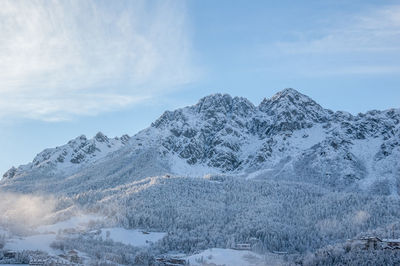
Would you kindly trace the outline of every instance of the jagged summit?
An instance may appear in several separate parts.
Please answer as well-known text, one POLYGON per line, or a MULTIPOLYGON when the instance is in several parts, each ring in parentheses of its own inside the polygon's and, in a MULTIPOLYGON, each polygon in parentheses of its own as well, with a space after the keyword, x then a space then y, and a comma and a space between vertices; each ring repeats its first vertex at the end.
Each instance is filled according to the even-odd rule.
POLYGON ((247 99, 243 97, 233 97, 228 94, 213 94, 208 96, 201 98, 198 103, 194 106, 197 112, 202 113, 206 113, 211 111, 214 112, 221 112, 225 114, 232 113, 241 113, 246 114, 250 111, 254 109, 254 105, 247 99))
MULTIPOLYGON (((400 157, 400 145, 398 139, 400 132, 400 110, 373 111, 353 116, 344 112, 333 112, 322 107, 309 97, 293 89, 285 89, 255 106, 245 98, 231 96, 227 94, 214 94, 202 98, 194 105, 171 111, 167 111, 148 128, 131 137, 125 135, 119 138, 109 138, 99 131, 92 140, 82 135, 59 147, 44 150, 35 157, 32 163, 16 168, 12 168, 5 174, 5 178, 12 179, 25 175, 29 176, 34 169, 42 169, 41 176, 46 176, 46 172, 62 176, 69 175, 89 168, 94 175, 104 176, 108 171, 115 177, 124 169, 128 169, 134 162, 144 164, 155 164, 148 169, 168 169, 169 173, 193 176, 211 173, 226 173, 243 174, 251 172, 264 171, 272 178, 298 180, 344 188, 356 184, 362 187, 371 187, 378 182, 387 181, 385 186, 379 185, 386 194, 396 193, 393 184, 400 183, 395 174, 400 172, 397 162, 400 157), (100 172, 97 168, 101 161, 102 169, 110 169, 118 165, 117 169, 100 172)), ((127 178, 145 168, 139 167, 120 174, 127 178)))
POLYGON ((271 97, 272 100, 276 100, 280 98, 292 98, 297 100, 304 99, 311 100, 311 98, 307 96, 292 88, 286 88, 278 92, 271 97))
MULTIPOLYGON (((211 110, 216 111, 220 111, 224 113, 228 113, 236 110, 240 107, 245 107, 240 109, 250 110, 255 109, 255 106, 247 99, 243 97, 233 97, 228 94, 215 93, 204 97, 200 99, 198 103, 194 105, 198 112, 203 112, 211 110)), ((317 108, 322 111, 324 110, 322 107, 309 97, 301 93, 294 89, 290 88, 287 88, 275 94, 270 98, 266 98, 262 101, 258 107, 261 111, 268 112, 270 106, 282 107, 286 108, 292 106, 300 107, 309 106, 313 106, 317 108)))
MULTIPOLYGON (((259 110, 271 116, 283 114, 286 117, 288 111, 295 115, 302 112, 302 116, 316 120, 320 119, 319 113, 324 113, 328 112, 310 98, 293 89, 288 88, 279 92, 270 98, 265 98, 257 107, 247 99, 243 97, 232 97, 231 95, 218 93, 209 95, 202 98, 195 105, 178 109, 174 111, 167 111, 157 120, 151 125, 155 127, 161 127, 173 120, 179 120, 186 124, 191 116, 200 114, 204 119, 215 119, 220 122, 218 118, 223 118, 223 120, 230 119, 244 118, 252 116, 259 110)), ((294 117, 296 120, 298 117, 294 117)))
POLYGON ((224 94, 216 93, 218 94, 214 94, 206 96, 200 99, 198 103, 195 105, 197 110, 197 112, 203 112, 207 111, 211 109, 218 109, 216 110, 221 111, 224 113, 229 112, 232 106, 232 97, 228 94, 224 94))
POLYGON ((6 179, 10 179, 14 177, 17 171, 17 167, 16 169, 13 165, 10 169, 3 174, 3 178, 6 179))
POLYGON ((99 132, 95 135, 94 139, 99 142, 107 142, 109 141, 108 137, 101 132, 99 132))
POLYGON ((235 119, 238 117, 247 117, 256 110, 255 106, 247 99, 242 97, 233 97, 228 94, 213 94, 202 98, 194 105, 172 111, 166 111, 156 121, 151 124, 152 127, 161 128, 167 127, 174 123, 179 122, 180 125, 188 125, 199 120, 207 120, 211 123, 217 126, 217 124, 221 125, 225 124, 228 120, 235 119))
POLYGON ((292 130, 290 131, 311 127, 315 123, 319 123, 327 121, 334 112, 323 108, 317 103, 309 97, 291 88, 287 88, 277 93, 269 99, 264 99, 258 107, 261 112, 272 118, 271 123, 273 125, 268 131, 274 133, 285 130, 292 130))
POLYGON ((323 108, 317 103, 309 97, 291 88, 287 88, 277 93, 269 99, 265 98, 258 107, 261 111, 266 113, 270 115, 274 115, 280 113, 291 113, 295 115, 299 112, 301 112, 306 116, 308 116, 314 120, 326 115, 327 111, 323 108))
POLYGON ((169 121, 174 120, 179 120, 186 122, 190 117, 189 112, 193 115, 200 114, 207 119, 211 119, 219 117, 223 116, 227 119, 231 118, 234 119, 238 117, 245 118, 254 115, 258 110, 267 115, 276 118, 271 120, 291 122, 307 120, 317 122, 325 120, 327 116, 334 112, 323 108, 309 97, 291 88, 287 88, 277 93, 270 98, 265 98, 257 107, 247 99, 242 97, 232 97, 231 95, 218 93, 209 95, 202 98, 195 105, 171 111, 166 111, 158 120, 153 123, 153 126, 158 127, 163 125, 169 121))

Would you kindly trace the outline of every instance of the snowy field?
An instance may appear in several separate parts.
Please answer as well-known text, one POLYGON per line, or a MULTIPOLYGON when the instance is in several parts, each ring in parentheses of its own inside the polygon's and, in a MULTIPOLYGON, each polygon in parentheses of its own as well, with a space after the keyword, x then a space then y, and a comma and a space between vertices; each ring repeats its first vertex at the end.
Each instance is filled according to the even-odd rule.
POLYGON ((104 217, 99 216, 91 214, 85 214, 87 215, 83 215, 75 216, 67 220, 63 221, 50 225, 44 225, 37 228, 36 231, 40 233, 56 233, 60 230, 71 229, 81 230, 85 230, 88 226, 88 224, 92 221, 94 222, 99 221, 104 219, 104 217))
MULTIPOLYGON (((23 237, 12 237, 7 240, 5 247, 7 249, 16 251, 29 250, 35 251, 38 250, 46 252, 51 255, 56 255, 60 253, 50 247, 51 243, 56 240, 57 234, 60 230, 64 230, 73 229, 80 232, 85 232, 88 228, 88 224, 93 221, 98 221, 105 218, 94 215, 82 215, 73 217, 67 220, 50 225, 39 226, 36 230, 34 235, 23 237)), ((102 239, 105 240, 109 239, 126 245, 130 245, 138 247, 145 247, 163 238, 167 234, 160 232, 146 232, 141 230, 135 229, 130 230, 118 227, 112 228, 104 228, 100 229, 102 239)))
POLYGON ((265 260, 265 257, 250 251, 238 250, 231 249, 211 248, 213 249, 208 249, 198 254, 197 254, 184 258, 190 262, 190 265, 198 265, 209 264, 233 266, 271 265, 280 265, 280 261, 276 258, 272 259, 268 259, 267 262, 269 261, 272 264, 263 264, 265 260))
POLYGON ((11 237, 6 243, 5 248, 16 251, 29 250, 35 251, 38 250, 46 252, 51 255, 55 255, 60 252, 58 252, 50 247, 51 243, 56 240, 56 235, 59 230, 71 229, 80 230, 85 230, 87 227, 89 222, 99 220, 103 217, 92 215, 79 215, 81 216, 76 216, 64 221, 59 222, 51 225, 44 225, 39 227, 35 229, 35 234, 30 236, 22 237, 11 237))
POLYGON ((161 232, 147 232, 139 230, 129 230, 122 228, 115 227, 117 228, 105 228, 101 230, 101 235, 104 240, 109 238, 115 242, 119 242, 125 244, 139 247, 148 246, 152 243, 154 243, 162 239, 166 234, 161 232))
POLYGON ((37 235, 27 237, 15 238, 14 238, 10 240, 6 243, 5 248, 6 249, 17 251, 30 250, 34 251, 38 250, 46 252, 50 254, 51 255, 56 255, 54 250, 50 247, 50 244, 56 239, 56 235, 54 234, 41 234, 37 235))

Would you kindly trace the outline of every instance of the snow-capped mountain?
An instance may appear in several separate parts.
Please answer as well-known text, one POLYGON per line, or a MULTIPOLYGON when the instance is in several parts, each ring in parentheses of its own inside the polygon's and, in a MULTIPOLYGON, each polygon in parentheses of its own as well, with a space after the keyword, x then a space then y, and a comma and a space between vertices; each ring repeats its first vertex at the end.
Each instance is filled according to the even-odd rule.
POLYGON ((82 135, 70 141, 66 144, 59 147, 46 149, 36 155, 32 162, 26 165, 19 166, 18 168, 13 167, 4 174, 2 178, 12 178, 15 176, 21 175, 35 169, 43 169, 53 173, 66 174, 74 172, 104 157, 108 154, 121 148, 128 142, 130 138, 128 135, 124 135, 119 138, 118 137, 111 139, 106 136, 103 133, 99 132, 91 139, 87 139, 85 135, 82 135))
POLYGON ((120 138, 110 139, 100 133, 90 140, 81 136, 60 147, 45 150, 36 156, 32 162, 26 165, 10 169, 4 176, 2 183, 10 185, 16 180, 32 180, 32 176, 39 171, 42 178, 49 175, 63 177, 72 176, 86 176, 82 180, 91 180, 95 177, 116 184, 135 178, 165 173, 188 176, 198 176, 221 173, 238 176, 240 178, 262 178, 308 182, 336 189, 372 189, 378 193, 398 195, 397 189, 400 185, 400 110, 372 111, 354 116, 345 112, 334 112, 322 107, 310 98, 293 89, 285 89, 256 106, 246 99, 222 94, 215 94, 203 98, 195 105, 171 111, 167 111, 148 128, 131 137, 125 136, 120 138))
MULTIPOLYGON (((318 253, 318 249, 333 245, 376 230, 383 237, 392 236, 400 218, 399 196, 400 180, 400 109, 372 111, 354 116, 345 112, 335 112, 325 109, 308 97, 292 89, 286 89, 254 106, 248 99, 219 94, 203 97, 197 104, 165 113, 150 126, 131 137, 109 138, 99 132, 92 140, 82 135, 62 146, 44 150, 35 157, 32 162, 7 171, 0 182, 0 229, 17 230, 15 236, 7 236, 5 248, 25 249, 21 245, 38 238, 42 249, 48 253, 61 254, 72 248, 94 262, 112 262, 116 265, 156 265, 156 256, 169 256, 177 252, 192 257, 201 250, 220 248, 227 252, 238 243, 249 243, 254 251, 265 256, 279 251, 286 254, 288 265, 310 252, 331 258, 330 252, 318 253), (120 239, 112 239, 113 231, 123 232, 135 245, 135 238, 127 235, 131 230, 141 237, 159 234, 163 239, 146 247, 129 246, 120 239), (39 228, 55 228, 76 221, 82 212, 102 219, 90 222, 87 229, 77 225, 67 230, 57 230, 57 234, 40 233, 39 228), (33 229, 35 225, 41 223, 56 223, 33 229), (30 221, 30 231, 24 231, 30 221), (26 238, 21 238, 20 226, 26 238)), ((338 249, 333 254, 357 257, 358 264, 344 260, 344 264, 355 265, 371 260, 372 255, 388 264, 397 256, 396 250, 381 251, 338 249)), ((30 243, 29 249, 38 249, 37 245, 30 243)), ((4 240, 4 236, 0 235, 0 245, 4 240)))

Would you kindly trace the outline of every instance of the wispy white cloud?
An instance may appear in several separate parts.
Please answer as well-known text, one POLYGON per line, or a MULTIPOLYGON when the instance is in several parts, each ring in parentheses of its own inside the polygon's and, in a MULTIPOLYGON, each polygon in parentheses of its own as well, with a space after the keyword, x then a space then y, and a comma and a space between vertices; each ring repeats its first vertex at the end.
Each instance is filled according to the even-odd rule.
POLYGON ((145 96, 138 94, 138 96, 98 92, 90 93, 81 92, 75 93, 76 92, 69 93, 65 91, 61 93, 58 91, 52 94, 45 95, 41 94, 35 95, 35 91, 28 91, 23 95, 2 93, 7 96, 0 98, 0 116, 12 115, 14 117, 27 117, 51 122, 67 120, 73 116, 86 115, 95 115, 101 112, 110 111, 147 100, 151 96, 145 96))
POLYGON ((191 81, 196 77, 196 70, 191 64, 191 47, 184 3, 177 1, 120 1, 116 2, 106 1, 37 1, 3 0, 0 12, 0 116, 10 115, 49 120, 67 119, 75 115, 89 115, 134 104, 191 81))
POLYGON ((394 6, 387 6, 372 10, 364 11, 362 13, 351 16, 344 16, 339 20, 332 21, 332 27, 327 29, 322 29, 316 25, 312 32, 297 33, 298 38, 294 41, 288 42, 277 42, 268 48, 272 55, 290 59, 293 60, 293 67, 305 75, 335 75, 358 74, 387 74, 400 73, 400 65, 397 59, 400 59, 400 5, 394 6))
POLYGON ((325 29, 320 33, 321 37, 312 39, 308 38, 304 36, 304 40, 292 42, 279 42, 275 44, 286 53, 291 53, 295 54, 302 53, 331 53, 354 52, 373 52, 400 51, 400 6, 391 6, 372 11, 370 11, 366 14, 359 14, 352 17, 343 17, 343 22, 330 29, 325 29))

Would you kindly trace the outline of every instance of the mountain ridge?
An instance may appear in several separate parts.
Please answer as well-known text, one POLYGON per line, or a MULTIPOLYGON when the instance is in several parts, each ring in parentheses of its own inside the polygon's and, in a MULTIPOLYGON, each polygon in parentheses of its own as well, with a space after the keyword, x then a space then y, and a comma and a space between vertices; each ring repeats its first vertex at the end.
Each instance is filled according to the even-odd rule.
POLYGON ((391 109, 383 111, 369 111, 363 114, 354 115, 340 111, 334 112, 321 106, 309 97, 293 89, 284 89, 270 98, 265 98, 257 107, 244 97, 232 97, 227 94, 214 94, 202 98, 194 105, 165 112, 147 128, 130 137, 125 135, 120 138, 110 139, 100 132, 92 139, 81 136, 60 147, 45 150, 38 154, 31 163, 11 169, 4 174, 2 183, 11 183, 6 181, 28 175, 38 169, 46 175, 70 176, 80 171, 85 172, 87 168, 96 168, 96 164, 107 164, 107 160, 119 159, 129 166, 132 154, 140 154, 147 150, 162 162, 164 171, 179 175, 199 176, 209 173, 216 174, 221 173, 257 177, 259 172, 271 179, 298 180, 340 189, 363 189, 372 190, 379 186, 379 193, 398 195, 399 178, 400 169, 396 164, 396 159, 400 158, 399 131, 400 109, 391 109), (362 152, 364 146, 369 146, 370 150, 362 152))

